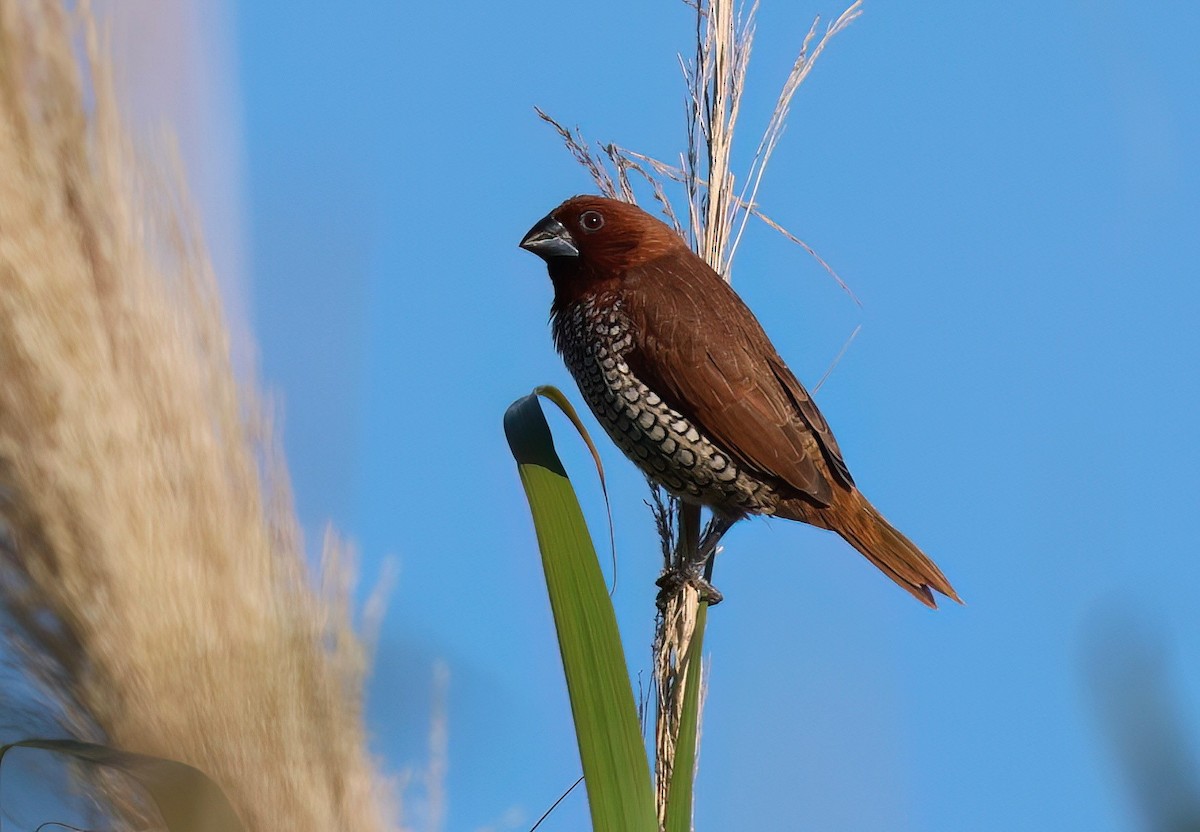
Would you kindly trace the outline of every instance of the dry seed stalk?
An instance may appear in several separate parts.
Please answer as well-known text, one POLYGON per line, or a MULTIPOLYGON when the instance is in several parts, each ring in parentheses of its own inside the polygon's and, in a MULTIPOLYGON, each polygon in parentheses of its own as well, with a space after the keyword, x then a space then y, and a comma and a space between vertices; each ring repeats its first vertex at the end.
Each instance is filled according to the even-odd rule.
MULTIPOLYGON (((555 128, 576 160, 586 168, 603 195, 636 203, 629 175, 633 171, 648 182, 664 216, 683 235, 685 230, 665 193, 664 180, 681 183, 687 195, 687 235, 695 251, 728 280, 732 271, 733 259, 751 214, 810 253, 859 306, 851 289, 808 244, 763 214, 756 202, 763 175, 784 130, 793 97, 830 40, 861 14, 861 0, 855 0, 825 31, 813 48, 819 17, 810 27, 784 84, 739 192, 730 160, 752 45, 758 0, 738 13, 732 0, 704 0, 690 4, 696 10, 696 53, 692 63, 681 60, 687 86, 687 148, 677 167, 612 144, 599 145, 604 156, 593 152, 579 129, 568 130, 538 108, 537 115, 555 128), (605 163, 605 156, 616 173, 615 181, 605 163)), ((652 650, 656 690, 655 769, 659 822, 663 824, 673 766, 684 691, 684 658, 695 634, 699 598, 695 590, 686 586, 667 598, 658 616, 652 650)), ((653 511, 660 536, 665 568, 670 568, 684 552, 678 541, 700 539, 698 519, 687 520, 692 513, 680 510, 679 502, 651 483, 653 511)))

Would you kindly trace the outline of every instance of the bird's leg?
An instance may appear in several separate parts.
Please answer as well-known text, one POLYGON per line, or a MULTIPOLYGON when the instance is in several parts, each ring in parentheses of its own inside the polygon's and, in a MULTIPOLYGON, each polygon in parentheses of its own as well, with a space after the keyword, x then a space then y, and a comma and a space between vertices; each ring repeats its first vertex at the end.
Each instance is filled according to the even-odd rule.
POLYGON ((720 541, 724 535, 737 521, 739 517, 720 514, 714 514, 710 519, 699 542, 696 553, 696 559, 705 565, 705 577, 711 577, 713 561, 720 541))
POLYGON ((705 528, 703 534, 699 536, 699 506, 692 507, 685 504, 680 511, 680 539, 676 549, 671 567, 665 571, 656 583, 662 590, 658 596, 658 605, 662 609, 667 598, 686 586, 691 586, 697 590, 702 600, 713 606, 719 603, 724 598, 711 582, 715 555, 720 540, 738 518, 715 513, 705 528), (692 516, 688 517, 689 510, 694 510, 692 516))

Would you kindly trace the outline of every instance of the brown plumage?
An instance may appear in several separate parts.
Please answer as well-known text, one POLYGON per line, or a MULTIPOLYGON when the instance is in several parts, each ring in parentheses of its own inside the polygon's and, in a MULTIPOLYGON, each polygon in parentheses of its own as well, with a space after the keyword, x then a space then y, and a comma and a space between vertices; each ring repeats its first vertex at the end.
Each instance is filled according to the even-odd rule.
POLYGON ((748 514, 775 515, 836 531, 886 574, 928 606, 936 606, 931 589, 958 601, 956 593, 936 565, 905 537, 886 522, 855 486, 834 436, 815 403, 778 354, 755 317, 727 283, 671 229, 632 204, 593 196, 569 198, 531 229, 520 245, 545 259, 555 292, 552 313, 554 341, 597 419, 624 453, 656 482, 681 499, 706 506, 730 522, 748 514))

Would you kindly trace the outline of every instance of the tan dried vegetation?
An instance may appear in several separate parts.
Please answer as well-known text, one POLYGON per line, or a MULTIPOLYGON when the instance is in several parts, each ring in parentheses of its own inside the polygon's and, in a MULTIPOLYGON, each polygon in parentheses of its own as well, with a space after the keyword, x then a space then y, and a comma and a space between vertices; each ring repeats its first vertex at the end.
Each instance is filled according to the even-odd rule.
MULTIPOLYGON (((188 762, 204 770, 222 786, 251 830, 370 830, 388 827, 389 799, 367 751, 360 704, 365 655, 350 626, 336 544, 325 547, 330 593, 311 589, 283 470, 256 405, 235 380, 214 280, 174 165, 149 163, 121 130, 109 66, 85 8, 71 18, 59 0, 0 0, 0 543, 0 595, 16 628, 12 638, 64 728, 77 737, 188 762)), ((123 818, 134 811, 118 792, 111 793, 123 818)))

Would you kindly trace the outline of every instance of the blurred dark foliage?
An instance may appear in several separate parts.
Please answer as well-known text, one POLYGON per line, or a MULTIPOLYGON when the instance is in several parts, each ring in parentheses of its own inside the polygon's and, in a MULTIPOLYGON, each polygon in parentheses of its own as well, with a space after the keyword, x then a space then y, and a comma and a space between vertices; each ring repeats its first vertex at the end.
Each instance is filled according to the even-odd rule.
POLYGON ((1170 641, 1136 617, 1122 614, 1100 618, 1088 630, 1084 653, 1086 681, 1099 725, 1113 751, 1118 772, 1124 779, 1143 829, 1153 832, 1200 832, 1200 773, 1191 723, 1184 711, 1184 701, 1171 670, 1170 641))

